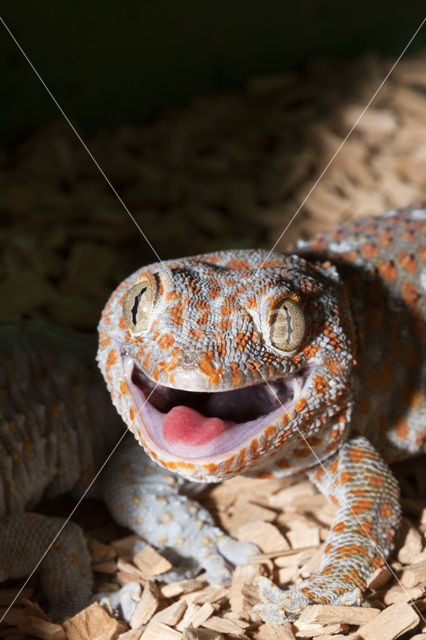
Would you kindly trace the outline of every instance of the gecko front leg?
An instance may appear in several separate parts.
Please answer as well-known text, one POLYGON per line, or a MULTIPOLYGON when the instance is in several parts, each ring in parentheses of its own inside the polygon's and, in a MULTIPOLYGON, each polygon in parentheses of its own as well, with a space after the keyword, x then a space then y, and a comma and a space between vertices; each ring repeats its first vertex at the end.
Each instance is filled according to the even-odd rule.
POLYGON ((237 541, 228 536, 214 524, 212 516, 196 501, 191 496, 203 489, 205 485, 186 481, 183 477, 166 472, 152 462, 135 441, 125 444, 115 456, 107 469, 103 483, 103 497, 112 515, 116 521, 132 530, 158 549, 171 553, 180 559, 183 569, 178 568, 161 577, 172 580, 193 575, 203 568, 206 572, 206 579, 210 582, 218 584, 228 584, 231 579, 230 565, 235 565, 247 562, 251 555, 258 553, 258 548, 253 544, 237 541))
POLYGON ((309 604, 360 604, 361 592, 365 587, 368 577, 378 568, 383 566, 393 549, 394 539, 400 520, 399 491, 397 482, 389 468, 365 437, 354 437, 345 443, 337 454, 309 473, 311 479, 325 496, 339 507, 328 537, 320 570, 313 576, 297 586, 284 591, 265 578, 258 578, 257 583, 263 602, 254 608, 265 621, 281 623, 290 616, 298 613, 309 604))

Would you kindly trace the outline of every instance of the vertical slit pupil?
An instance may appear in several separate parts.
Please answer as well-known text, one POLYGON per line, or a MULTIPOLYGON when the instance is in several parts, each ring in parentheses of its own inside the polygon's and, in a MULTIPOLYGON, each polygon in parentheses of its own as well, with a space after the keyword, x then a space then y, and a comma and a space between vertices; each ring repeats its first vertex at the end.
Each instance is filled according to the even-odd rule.
POLYGON ((289 311, 287 307, 284 307, 285 312, 286 316, 287 326, 287 343, 288 345, 291 341, 293 332, 292 319, 291 313, 289 311))
POLYGON ((131 310, 132 320, 133 324, 136 325, 137 323, 137 314, 141 298, 146 291, 146 287, 145 287, 136 295, 134 300, 134 304, 131 310))

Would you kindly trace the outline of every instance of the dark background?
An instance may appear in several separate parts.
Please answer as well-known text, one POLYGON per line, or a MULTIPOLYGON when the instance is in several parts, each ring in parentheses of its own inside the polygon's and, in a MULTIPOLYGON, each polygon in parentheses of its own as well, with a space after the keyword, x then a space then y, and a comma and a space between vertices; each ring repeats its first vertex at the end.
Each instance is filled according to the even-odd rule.
MULTIPOLYGON (((407 2, 360 0, 349 2, 330 0, 306 0, 302 2, 229 0, 124 0, 120 2, 76 0, 72 2, 1 0, 1 15, 58 100, 75 123, 87 132, 124 123, 139 123, 159 112, 165 105, 184 104, 193 96, 227 88, 241 86, 248 77, 295 67, 315 56, 352 57, 368 51, 398 55, 420 22, 426 5, 420 0, 407 2)), ((0 31, 0 74, 1 78, 0 141, 1 146, 15 142, 40 125, 57 117, 57 110, 2 25, 0 31)), ((410 48, 411 54, 425 45, 426 32, 424 28, 410 48)))

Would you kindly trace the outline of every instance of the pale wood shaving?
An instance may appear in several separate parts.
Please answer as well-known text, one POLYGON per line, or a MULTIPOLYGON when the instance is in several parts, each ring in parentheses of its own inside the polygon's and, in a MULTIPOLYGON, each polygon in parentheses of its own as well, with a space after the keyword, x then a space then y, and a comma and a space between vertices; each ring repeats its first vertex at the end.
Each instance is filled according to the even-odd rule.
POLYGON ((94 603, 73 617, 64 622, 63 626, 68 640, 113 640, 120 632, 125 630, 125 626, 121 623, 108 615, 108 614, 98 603, 94 603))
POLYGON ((299 617, 297 623, 298 629, 303 625, 314 623, 324 624, 341 623, 346 623, 354 625, 362 625, 376 618, 381 611, 375 608, 335 605, 336 606, 326 605, 312 605, 305 608, 299 617))
POLYGON ((364 640, 393 640, 401 635, 417 626, 420 618, 411 606, 405 603, 396 603, 391 605, 372 620, 361 626, 357 631, 357 635, 364 640))
POLYGON ((189 603, 188 607, 182 620, 177 624, 177 629, 182 630, 189 626, 196 628, 203 624, 214 612, 214 608, 212 604, 206 601, 201 607, 193 603, 189 603))
POLYGON ((133 562, 142 572, 146 576, 156 576, 166 572, 173 568, 172 567, 171 563, 154 549, 151 545, 147 545, 133 557, 133 562))
POLYGON ((156 611, 159 605, 158 589, 154 581, 148 581, 145 585, 140 599, 132 615, 130 622, 130 628, 136 628, 147 623, 152 617, 156 611))

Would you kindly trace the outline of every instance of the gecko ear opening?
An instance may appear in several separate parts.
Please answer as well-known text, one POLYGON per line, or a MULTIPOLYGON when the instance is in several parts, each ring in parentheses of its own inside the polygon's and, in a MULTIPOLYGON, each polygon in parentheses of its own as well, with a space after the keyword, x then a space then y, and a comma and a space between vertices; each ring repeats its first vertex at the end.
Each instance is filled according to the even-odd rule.
POLYGON ((284 298, 278 302, 272 311, 271 316, 271 326, 270 339, 273 346, 282 351, 292 351, 300 345, 303 339, 305 331, 305 322, 303 310, 300 304, 290 298, 284 298))
POLYGON ((127 325, 132 332, 139 332, 147 330, 152 306, 153 297, 151 285, 145 278, 129 289, 124 299, 123 306, 123 316, 127 325))

